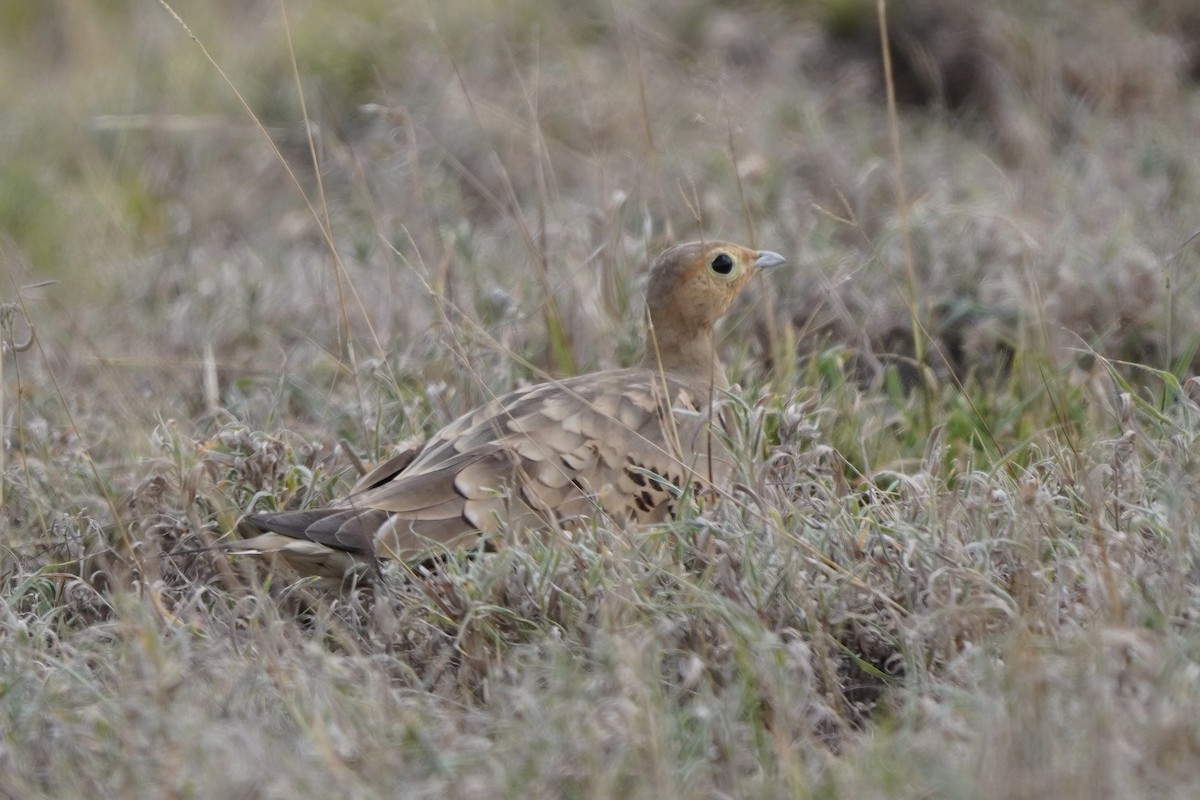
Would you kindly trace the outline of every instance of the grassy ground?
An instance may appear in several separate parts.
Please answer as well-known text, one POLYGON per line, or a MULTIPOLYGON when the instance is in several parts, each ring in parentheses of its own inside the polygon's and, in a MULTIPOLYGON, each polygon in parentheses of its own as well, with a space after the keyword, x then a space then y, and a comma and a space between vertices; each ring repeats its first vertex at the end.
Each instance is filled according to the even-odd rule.
POLYGON ((117 797, 1192 797, 1200 759, 1200 430, 1198 245, 1188 238, 1200 225, 1200 17, 1186 0, 1010 2, 992 11, 968 0, 890 2, 891 83, 881 67, 877 6, 868 0, 755 3, 464 3, 201 0, 88 2, 0 2, 0 293, 3 528, 0 549, 0 796, 117 797), (729 321, 725 359, 743 388, 742 463, 731 501, 663 527, 632 532, 599 526, 571 541, 520 541, 497 553, 450 562, 433 578, 394 573, 378 588, 336 593, 220 555, 211 548, 243 511, 328 501, 354 481, 350 449, 372 463, 495 393, 533 379, 628 364, 636 357, 643 264, 668 243, 702 236, 727 238, 787 253, 793 265, 755 286, 729 321))

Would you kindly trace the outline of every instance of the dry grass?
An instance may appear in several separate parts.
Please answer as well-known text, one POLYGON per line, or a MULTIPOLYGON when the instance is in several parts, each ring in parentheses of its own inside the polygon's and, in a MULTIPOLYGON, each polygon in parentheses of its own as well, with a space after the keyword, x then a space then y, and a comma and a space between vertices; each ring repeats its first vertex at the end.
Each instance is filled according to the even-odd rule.
POLYGON ((874 2, 742 4, 575 4, 569 11, 526 0, 473 4, 172 2, 209 57, 162 5, 51 3, 1 6, 0 251, 8 343, 37 332, 29 350, 3 352, 3 532, 0 547, 0 796, 919 797, 1191 797, 1200 757, 1200 505, 1197 251, 1197 18, 1187 2, 1014 2, 994 12, 960 0, 914 0, 889 5, 897 113, 888 119, 874 2), (635 358, 642 264, 665 243, 703 235, 756 242, 794 258, 732 315, 725 353, 746 397, 738 436, 742 467, 727 502, 669 526, 631 532, 600 525, 569 542, 522 537, 500 553, 463 555, 429 576, 394 570, 381 585, 335 593, 223 557, 211 548, 242 511, 323 502, 348 485, 347 446, 373 462, 497 392, 544 375, 623 365, 635 358))

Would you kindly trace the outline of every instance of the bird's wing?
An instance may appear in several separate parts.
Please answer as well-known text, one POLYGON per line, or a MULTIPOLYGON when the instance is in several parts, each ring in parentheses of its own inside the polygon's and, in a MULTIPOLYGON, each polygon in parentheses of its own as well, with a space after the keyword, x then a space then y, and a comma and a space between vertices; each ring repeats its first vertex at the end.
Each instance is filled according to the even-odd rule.
POLYGON ((351 489, 350 494, 356 494, 375 487, 393 478, 408 467, 419 454, 424 445, 423 442, 406 447, 380 464, 360 478, 351 489))
POLYGON ((708 418, 694 386, 644 370, 622 370, 548 383, 512 392, 453 422, 429 440, 406 468, 360 480, 365 487, 326 509, 257 516, 250 520, 279 532, 338 548, 406 560, 424 557, 440 549, 457 547, 506 525, 541 526, 604 513, 623 519, 658 521, 673 513, 679 493, 713 484, 729 467, 717 435, 707 435, 708 418))

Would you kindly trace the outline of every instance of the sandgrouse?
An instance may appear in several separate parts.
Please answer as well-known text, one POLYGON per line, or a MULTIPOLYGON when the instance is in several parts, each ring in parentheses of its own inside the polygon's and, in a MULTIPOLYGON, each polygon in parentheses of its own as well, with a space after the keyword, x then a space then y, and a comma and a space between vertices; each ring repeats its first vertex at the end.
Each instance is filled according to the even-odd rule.
POLYGON ((236 544, 236 552, 277 553, 303 571, 331 576, 379 557, 419 562, 446 550, 469 545, 480 536, 515 527, 540 528, 601 515, 642 524, 672 518, 681 496, 709 493, 721 489, 733 467, 720 430, 719 403, 729 384, 714 347, 714 326, 756 271, 786 263, 780 254, 719 242, 693 242, 666 249, 651 266, 646 298, 650 321, 641 365, 546 382, 509 392, 447 425, 424 444, 394 457, 360 479, 348 495, 325 508, 245 515, 238 529, 250 538, 236 544))

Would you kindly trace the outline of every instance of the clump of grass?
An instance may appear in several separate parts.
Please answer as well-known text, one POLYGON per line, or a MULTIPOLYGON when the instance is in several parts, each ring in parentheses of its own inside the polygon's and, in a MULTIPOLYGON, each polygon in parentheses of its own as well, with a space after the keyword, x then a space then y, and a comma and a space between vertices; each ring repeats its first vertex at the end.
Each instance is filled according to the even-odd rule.
MULTIPOLYGON (((1187 588, 1195 563, 1187 532, 1193 500, 1163 495, 1160 486, 1195 481, 1180 459, 1166 475, 1155 452, 1173 436, 1193 437, 1200 408, 1181 398, 1178 415, 1143 416, 1130 404, 1112 438, 1075 452, 1054 431, 1028 446, 1043 457, 1013 469, 946 468, 955 443, 942 432, 906 466, 854 475, 826 441, 830 412, 811 395, 745 411, 738 436, 748 449, 734 495, 713 512, 637 533, 599 526, 572 539, 527 539, 497 553, 458 557, 425 576, 394 574, 376 589, 331 594, 236 565, 208 574, 201 564, 224 561, 217 553, 142 552, 157 563, 134 587, 97 592, 83 576, 10 579, 5 609, 27 622, 8 633, 19 659, 81 673, 67 686, 75 716, 57 721, 58 732, 88 742, 87 768, 98 770, 110 748, 125 747, 120 769, 101 771, 119 787, 182 762, 195 777, 250 739, 275 766, 268 775, 221 773, 239 786, 370 786, 390 776, 433 791, 448 781, 554 792, 609 785, 639 797, 669 786, 758 794, 778 786, 871 792, 924 765, 918 785, 1002 785, 1003 764, 1022 764, 1030 787, 1130 782, 1146 762, 1123 753, 1103 779, 1069 760, 1104 739, 1061 737, 1070 719, 1112 726, 1128 697, 1154 691, 1185 655, 1195 600, 1187 588), (133 718, 134 732, 110 741, 84 719, 133 718), (1045 756, 1028 763, 1018 738, 1047 737, 1045 756), (938 759, 936 743, 950 739, 976 757, 938 759), (1114 686, 1138 687, 1113 695, 1087 664, 1100 657, 1114 686), (152 706, 131 717, 133 701, 148 694, 152 706), (1064 704, 1054 716, 1023 712, 1064 704), (32 623, 53 636, 19 634, 32 623), (320 773, 303 765, 316 756, 320 773)), ((234 429, 218 437, 220 447, 174 439, 167 448, 175 465, 137 506, 140 520, 209 518, 209 506, 256 483, 284 497, 291 475, 310 476, 311 452, 234 429), (221 466, 192 471, 211 457, 221 466)), ((853 402, 854 381, 842 379, 843 412, 861 427, 880 415, 877 404, 853 402)), ((203 524, 139 536, 146 544, 195 545, 203 524)), ((15 757, 49 760, 35 743, 34 714, 13 719, 24 734, 15 757)), ((56 707, 66 694, 12 687, 23 708, 56 707)), ((42 789, 71 791, 72 771, 61 770, 42 789)), ((1139 709, 1148 726, 1178 711, 1139 709)))

